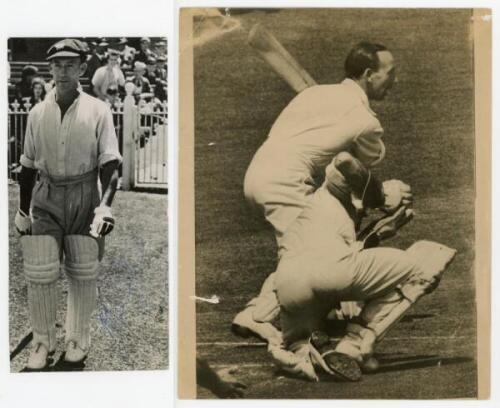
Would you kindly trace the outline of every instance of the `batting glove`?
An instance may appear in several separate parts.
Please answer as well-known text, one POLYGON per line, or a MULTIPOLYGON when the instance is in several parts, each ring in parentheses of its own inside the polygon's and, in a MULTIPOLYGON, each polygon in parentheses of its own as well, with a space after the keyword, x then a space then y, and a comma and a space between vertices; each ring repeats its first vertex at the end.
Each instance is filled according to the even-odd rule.
POLYGON ((110 207, 104 205, 102 206, 98 206, 94 211, 95 216, 92 223, 90 227, 90 235, 95 238, 103 237, 108 234, 113 230, 115 222, 114 218, 112 215, 110 207))
POLYGON ((20 209, 19 208, 15 216, 14 222, 17 230, 20 235, 27 235, 31 234, 31 219, 29 215, 24 212, 20 209))

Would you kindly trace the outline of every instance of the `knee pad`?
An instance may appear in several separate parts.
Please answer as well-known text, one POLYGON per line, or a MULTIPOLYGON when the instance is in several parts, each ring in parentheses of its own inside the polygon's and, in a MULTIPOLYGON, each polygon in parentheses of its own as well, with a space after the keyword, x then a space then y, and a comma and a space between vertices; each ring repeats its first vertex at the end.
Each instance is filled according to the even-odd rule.
POLYGON ((20 239, 22 248, 24 272, 27 280, 34 283, 43 284, 54 282, 58 279, 60 263, 59 256, 60 250, 55 238, 48 235, 36 235, 34 236, 24 236, 20 239))
POLYGON ((78 235, 69 235, 64 238, 65 264, 67 273, 73 278, 79 280, 96 279, 98 270, 98 258, 99 248, 96 240, 88 236, 78 235))

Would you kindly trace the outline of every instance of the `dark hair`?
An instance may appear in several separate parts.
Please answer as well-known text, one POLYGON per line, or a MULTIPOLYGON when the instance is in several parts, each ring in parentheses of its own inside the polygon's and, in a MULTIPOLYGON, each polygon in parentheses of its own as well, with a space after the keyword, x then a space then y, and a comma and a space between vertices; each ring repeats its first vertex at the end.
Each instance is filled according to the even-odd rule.
POLYGON ((379 44, 367 42, 361 42, 352 48, 347 57, 344 65, 346 78, 356 79, 362 76, 366 69, 370 68, 375 71, 377 71, 379 67, 379 59, 376 52, 388 50, 385 46, 379 44))
POLYGON ((45 87, 45 81, 40 77, 35 77, 32 82, 31 87, 31 91, 34 96, 34 91, 35 85, 41 85, 42 89, 41 97, 42 101, 44 99, 46 94, 45 87))

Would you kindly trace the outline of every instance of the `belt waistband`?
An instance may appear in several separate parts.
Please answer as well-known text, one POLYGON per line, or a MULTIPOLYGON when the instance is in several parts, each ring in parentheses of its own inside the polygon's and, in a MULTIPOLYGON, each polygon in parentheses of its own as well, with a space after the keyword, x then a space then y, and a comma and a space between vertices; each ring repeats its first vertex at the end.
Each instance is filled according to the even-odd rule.
POLYGON ((57 187, 61 186, 65 186, 77 184, 92 181, 97 181, 98 172, 97 168, 81 175, 66 177, 58 177, 50 176, 46 174, 40 174, 40 181, 48 183, 57 187))

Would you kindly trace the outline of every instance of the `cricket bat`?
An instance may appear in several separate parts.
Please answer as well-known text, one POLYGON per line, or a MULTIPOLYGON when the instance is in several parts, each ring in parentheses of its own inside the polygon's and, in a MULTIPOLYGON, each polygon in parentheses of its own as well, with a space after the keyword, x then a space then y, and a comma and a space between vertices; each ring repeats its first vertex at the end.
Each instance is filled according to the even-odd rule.
POLYGON ((283 79, 298 93, 311 86, 316 85, 316 83, 306 70, 301 66, 271 33, 258 23, 251 28, 249 33, 248 40, 249 45, 258 52, 261 57, 268 63, 279 76, 283 79))

